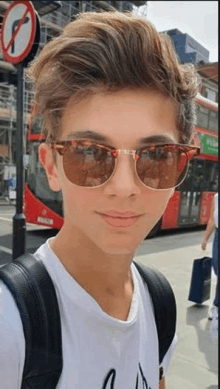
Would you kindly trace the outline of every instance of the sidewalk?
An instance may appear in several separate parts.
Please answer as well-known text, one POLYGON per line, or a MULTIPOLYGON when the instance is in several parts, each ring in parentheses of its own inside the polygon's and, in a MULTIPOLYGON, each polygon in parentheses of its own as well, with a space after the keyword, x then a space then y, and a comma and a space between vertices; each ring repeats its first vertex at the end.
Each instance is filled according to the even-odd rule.
POLYGON ((15 201, 13 199, 13 203, 12 201, 10 202, 8 198, 4 197, 0 197, 0 206, 3 205, 3 206, 6 205, 15 205, 15 201))
MULTIPOLYGON (((146 255, 138 255, 134 258, 139 262, 158 268, 167 277, 173 288, 176 297, 177 307, 177 330, 178 342, 166 379, 166 389, 218 389, 218 341, 217 334, 211 330, 212 321, 207 320, 208 310, 212 300, 207 301, 200 306, 192 303, 188 301, 189 286, 191 278, 192 263, 193 259, 201 257, 201 245, 196 245, 183 248, 174 249, 146 255)), ((212 277, 212 295, 215 291, 215 287, 216 277, 212 277)), ((205 255, 209 255, 211 248, 210 242, 205 255)))

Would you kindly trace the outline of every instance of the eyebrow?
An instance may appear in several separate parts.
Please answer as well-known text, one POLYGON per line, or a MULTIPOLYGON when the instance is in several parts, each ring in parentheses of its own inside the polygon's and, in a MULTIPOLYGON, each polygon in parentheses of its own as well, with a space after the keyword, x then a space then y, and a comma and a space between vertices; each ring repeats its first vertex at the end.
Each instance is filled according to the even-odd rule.
POLYGON ((71 139, 74 138, 78 139, 87 138, 95 140, 103 141, 108 142, 110 142, 110 139, 106 136, 93 130, 85 130, 81 131, 74 131, 70 132, 67 136, 67 139, 71 139))
MULTIPOLYGON (((78 139, 86 138, 90 139, 104 142, 108 144, 112 144, 112 140, 108 137, 100 133, 93 130, 87 129, 86 130, 80 131, 71 131, 67 136, 68 140, 73 138, 78 139)), ((136 141, 141 144, 154 143, 176 143, 176 141, 171 137, 167 135, 161 135, 153 135, 146 137, 138 138, 136 141)))

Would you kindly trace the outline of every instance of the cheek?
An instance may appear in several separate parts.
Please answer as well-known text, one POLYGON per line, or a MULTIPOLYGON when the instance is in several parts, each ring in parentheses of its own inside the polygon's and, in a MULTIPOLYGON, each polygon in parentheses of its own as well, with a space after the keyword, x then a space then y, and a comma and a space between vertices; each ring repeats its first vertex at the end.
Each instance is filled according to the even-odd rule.
POLYGON ((167 192, 167 193, 161 195, 161 193, 159 199, 158 198, 158 203, 160 207, 160 215, 161 217, 164 213, 168 204, 168 203, 174 192, 174 190, 172 189, 168 191, 167 192))
POLYGON ((87 189, 77 186, 73 185, 72 183, 67 180, 66 179, 63 183, 62 187, 64 203, 64 211, 66 217, 71 216, 72 221, 77 220, 82 222, 88 216, 91 209, 95 209, 97 201, 97 194, 96 190, 87 189))
POLYGON ((87 207, 90 202, 91 196, 90 196, 88 191, 81 187, 77 186, 73 184, 67 179, 63 168, 63 164, 61 159, 60 158, 58 169, 59 173, 59 177, 62 189, 63 198, 64 202, 64 211, 68 212, 69 213, 73 213, 80 209, 83 209, 87 204, 87 207))
POLYGON ((163 214, 165 210, 169 200, 172 196, 174 192, 173 188, 172 190, 163 191, 159 191, 147 190, 147 194, 143 194, 143 200, 142 200, 145 205, 145 209, 156 216, 159 214, 163 214))

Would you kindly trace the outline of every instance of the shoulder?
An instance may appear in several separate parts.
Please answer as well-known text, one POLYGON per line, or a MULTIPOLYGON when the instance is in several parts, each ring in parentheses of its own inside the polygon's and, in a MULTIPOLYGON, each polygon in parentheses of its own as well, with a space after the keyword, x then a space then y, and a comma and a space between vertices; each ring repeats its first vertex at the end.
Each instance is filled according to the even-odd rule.
POLYGON ((173 340, 166 354, 165 355, 161 365, 163 366, 164 374, 165 375, 167 374, 168 368, 172 358, 175 350, 177 346, 177 334, 176 332, 173 340))
POLYGON ((153 307, 153 306, 151 298, 148 287, 146 283, 134 263, 133 262, 131 267, 132 273, 132 275, 134 284, 138 285, 138 289, 139 295, 140 296, 142 300, 147 297, 151 304, 152 309, 153 307))
POLYGON ((3 282, 0 280, 0 343, 1 347, 0 358, 0 381, 5 382, 7 388, 16 389, 20 387, 21 380, 24 362, 25 350, 25 343, 22 324, 21 320, 20 315, 15 302, 10 292, 3 282))
POLYGON ((3 281, 0 280, 0 317, 5 319, 6 320, 11 323, 12 327, 15 331, 19 329, 22 329, 22 324, 19 312, 17 306, 13 297, 11 293, 3 281))
POLYGON ((133 280, 135 286, 136 292, 136 298, 140 303, 140 307, 141 311, 144 315, 146 320, 147 320, 148 324, 152 324, 154 328, 155 335, 157 334, 155 318, 154 313, 154 308, 152 298, 147 284, 143 279, 139 272, 134 263, 133 262, 131 267, 133 280))
MULTIPOLYGON (((164 374, 166 374, 175 349, 177 344, 177 334, 175 333, 174 337, 170 346, 166 353, 162 362, 163 370, 164 370, 164 374)), ((148 300, 149 299, 152 312, 154 312, 154 306, 151 295, 150 294, 148 288, 146 284, 142 279, 136 268, 135 271, 136 275, 139 279, 139 281, 143 284, 143 288, 142 297, 143 295, 143 294, 148 296, 148 300)), ((155 319, 155 315, 154 318, 154 320, 156 323, 155 319)), ((171 288, 172 289, 171 285, 169 284, 171 288)), ((170 315, 170 310, 169 313, 170 315)))

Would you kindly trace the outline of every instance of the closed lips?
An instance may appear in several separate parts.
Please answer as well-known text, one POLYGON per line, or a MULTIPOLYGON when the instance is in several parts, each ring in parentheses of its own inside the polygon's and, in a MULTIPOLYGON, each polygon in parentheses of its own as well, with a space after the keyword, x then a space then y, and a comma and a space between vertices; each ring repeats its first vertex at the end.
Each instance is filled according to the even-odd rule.
POLYGON ((104 216, 110 217, 116 219, 128 219, 135 218, 139 215, 130 216, 129 217, 127 216, 114 216, 106 214, 101 214, 104 216))
POLYGON ((138 216, 123 217, 121 216, 113 216, 106 214, 101 214, 102 219, 110 226, 116 228, 127 228, 135 225, 138 219, 138 216))
POLYGON ((141 214, 139 214, 132 212, 124 212, 122 213, 114 211, 107 211, 105 212, 98 212, 102 215, 103 215, 115 218, 129 218, 141 216, 141 214))

